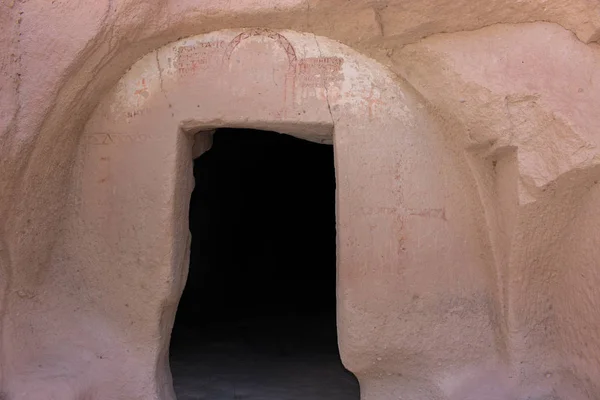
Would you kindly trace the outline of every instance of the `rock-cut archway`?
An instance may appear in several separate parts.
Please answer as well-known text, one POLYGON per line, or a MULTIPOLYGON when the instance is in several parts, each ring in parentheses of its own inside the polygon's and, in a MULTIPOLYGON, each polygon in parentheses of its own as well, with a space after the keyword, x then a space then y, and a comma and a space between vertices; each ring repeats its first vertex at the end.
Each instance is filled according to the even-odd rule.
MULTIPOLYGON (((47 318, 46 325, 56 333, 47 349, 69 348, 59 354, 45 354, 43 348, 36 357, 51 357, 61 369, 60 377, 39 379, 32 375, 22 381, 30 398, 69 398, 86 395, 96 399, 174 399, 168 360, 169 337, 179 299, 185 282, 189 255, 188 208, 192 184, 192 147, 196 156, 210 147, 209 141, 193 143, 195 133, 220 127, 261 129, 282 132, 312 141, 334 143, 337 184, 338 275, 337 288, 339 345, 343 362, 360 380, 364 399, 383 399, 395 394, 417 392, 410 384, 428 379, 425 373, 416 380, 399 373, 405 362, 415 372, 430 361, 426 357, 417 359, 412 356, 424 347, 452 360, 445 341, 433 338, 440 331, 465 343, 480 343, 483 352, 489 347, 478 330, 473 341, 456 320, 437 323, 435 331, 424 329, 431 320, 421 311, 408 321, 399 317, 413 310, 436 309, 447 302, 447 296, 474 297, 487 279, 477 264, 481 251, 472 226, 474 222, 462 204, 445 202, 446 198, 475 188, 460 184, 464 171, 445 171, 443 144, 424 104, 413 92, 379 64, 334 41, 296 32, 253 29, 220 31, 184 39, 151 52, 134 64, 98 105, 83 132, 76 161, 61 249, 63 271, 52 284, 53 292, 45 304, 50 311, 56 305, 69 310, 68 319, 47 318), (438 288, 434 280, 459 273, 469 274, 468 282, 452 281, 438 288), (396 384, 409 378, 407 386, 396 384)), ((488 318, 486 309, 478 309, 463 317, 463 324, 488 318)), ((474 351, 461 357, 466 364, 480 352, 474 351)))

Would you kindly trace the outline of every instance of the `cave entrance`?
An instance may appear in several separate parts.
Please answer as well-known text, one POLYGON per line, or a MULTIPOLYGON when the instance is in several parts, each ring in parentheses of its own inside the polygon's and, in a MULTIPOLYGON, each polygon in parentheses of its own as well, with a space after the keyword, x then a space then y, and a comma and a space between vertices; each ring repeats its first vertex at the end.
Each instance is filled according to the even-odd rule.
POLYGON ((337 343, 336 314, 336 260, 335 175, 332 145, 318 144, 278 133, 244 129, 219 129, 214 133, 212 148, 194 160, 195 187, 190 200, 190 229, 192 236, 189 276, 177 312, 171 343, 171 365, 175 390, 179 400, 205 399, 354 400, 360 397, 357 379, 341 365, 337 343))

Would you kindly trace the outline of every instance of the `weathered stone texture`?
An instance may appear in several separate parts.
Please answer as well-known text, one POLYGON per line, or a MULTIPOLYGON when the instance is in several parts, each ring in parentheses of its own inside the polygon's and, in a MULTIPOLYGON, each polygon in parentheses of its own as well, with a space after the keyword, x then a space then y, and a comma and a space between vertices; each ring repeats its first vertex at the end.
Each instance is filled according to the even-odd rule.
MULTIPOLYGON (((173 399, 166 357, 170 327, 185 276, 187 230, 183 229, 190 189, 191 131, 227 125, 280 130, 302 138, 335 143, 338 178, 339 328, 341 352, 347 367, 360 378, 364 399, 489 399, 528 398, 593 399, 600 396, 600 340, 599 247, 600 113, 600 6, 596 0, 466 1, 318 1, 274 0, 204 1, 183 0, 5 1, 0 4, 0 341, 0 391, 15 399, 173 399), (141 239, 134 230, 144 220, 147 232, 141 239), (208 93, 212 102, 199 105, 208 93), (150 164, 155 175, 145 175, 150 164)), ((194 146, 196 156, 209 147, 209 139, 194 146)))

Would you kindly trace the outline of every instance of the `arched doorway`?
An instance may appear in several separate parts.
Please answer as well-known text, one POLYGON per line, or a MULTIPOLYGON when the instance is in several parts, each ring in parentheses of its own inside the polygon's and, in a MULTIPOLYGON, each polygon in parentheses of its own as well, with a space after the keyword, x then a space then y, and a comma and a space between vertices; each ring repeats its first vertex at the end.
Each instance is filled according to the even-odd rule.
POLYGON ((337 332, 342 363, 360 380, 363 396, 384 386, 362 385, 363 380, 381 379, 378 370, 389 353, 389 343, 402 320, 393 316, 402 309, 399 305, 414 301, 411 294, 403 289, 406 260, 421 267, 436 258, 417 244, 422 236, 444 223, 443 218, 417 219, 421 215, 444 215, 434 211, 444 208, 445 185, 440 165, 421 159, 404 159, 405 150, 429 155, 437 153, 424 107, 416 97, 379 64, 334 41, 292 31, 273 32, 264 30, 252 35, 228 57, 225 50, 245 31, 218 31, 184 39, 153 52, 136 62, 99 104, 86 126, 74 169, 64 253, 66 277, 77 280, 77 287, 86 287, 84 303, 78 294, 73 318, 92 320, 93 324, 76 324, 68 331, 74 338, 85 337, 85 349, 102 355, 102 361, 93 364, 97 371, 80 368, 73 372, 76 382, 87 382, 99 373, 107 384, 87 383, 99 396, 170 400, 175 397, 169 363, 169 343, 177 306, 187 278, 190 249, 188 222, 189 201, 193 186, 193 158, 210 149, 210 141, 193 141, 199 132, 225 127, 259 129, 284 133, 313 142, 333 144, 336 179, 337 273, 337 332), (428 190, 425 201, 404 193, 407 187, 417 194, 422 180, 438 184, 436 191, 428 190), (296 63, 293 69, 280 42, 272 38, 285 37, 285 44, 295 48, 296 63), (267 56, 272 47, 276 56, 271 62, 267 56), (239 60, 240 65, 230 69, 224 66, 239 60), (251 76, 252 81, 245 85, 245 76, 251 76), (294 87, 281 87, 282 81, 294 87))

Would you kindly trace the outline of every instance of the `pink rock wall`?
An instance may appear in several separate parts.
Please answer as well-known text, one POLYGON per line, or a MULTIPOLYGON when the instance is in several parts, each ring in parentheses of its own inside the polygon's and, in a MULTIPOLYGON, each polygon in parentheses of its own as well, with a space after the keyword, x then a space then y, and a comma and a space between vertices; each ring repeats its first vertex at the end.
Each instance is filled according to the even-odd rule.
MULTIPOLYGON (((5 1, 0 6, 0 194, 0 257, 2 337, 0 390, 17 399, 47 399, 49 385, 64 398, 78 398, 78 388, 103 384, 98 382, 52 382, 50 371, 78 369, 77 365, 61 365, 60 334, 51 330, 27 334, 44 323, 44 313, 63 313, 64 302, 50 300, 61 291, 63 266, 69 264, 63 257, 67 195, 84 126, 101 100, 130 66, 144 55, 180 38, 228 28, 265 27, 312 33, 340 41, 387 66, 414 89, 406 91, 419 100, 409 107, 423 107, 423 130, 434 153, 413 152, 409 159, 431 159, 441 163, 440 171, 449 167, 464 185, 450 194, 438 190, 431 175, 405 178, 418 204, 419 198, 436 195, 454 207, 454 214, 445 214, 440 208, 418 216, 428 220, 404 227, 410 232, 441 229, 435 224, 458 215, 471 218, 464 225, 469 248, 480 251, 480 261, 465 265, 465 277, 459 277, 463 248, 430 235, 417 238, 432 259, 417 261, 439 266, 434 273, 419 274, 417 268, 397 281, 377 282, 354 294, 380 312, 381 321, 359 317, 340 324, 340 339, 349 338, 346 363, 360 376, 365 399, 382 399, 420 393, 423 398, 536 398, 593 399, 600 393, 599 296, 596 292, 599 227, 596 215, 598 170, 598 90, 600 15, 596 1, 462 2, 421 1, 380 3, 324 1, 272 1, 204 2, 201 6, 191 1, 148 2, 118 1, 88 3, 56 0, 51 2, 5 1), (397 303, 393 295, 378 304, 373 292, 393 293, 413 285, 422 289, 412 303, 397 303), (50 368, 38 371, 30 349, 42 349, 50 368), (375 345, 359 343, 373 322, 385 328, 371 337, 375 345), (448 302, 426 304, 427 292, 448 293, 448 302), (457 303, 456 288, 478 294, 457 303), (469 327, 469 316, 475 309, 478 316, 469 327), (403 323, 390 323, 385 317, 393 316, 403 323), (474 248, 473 236, 482 239, 474 248)), ((119 350, 119 339, 106 332, 103 341, 119 350)), ((71 321, 73 333, 87 324, 84 320, 71 321)), ((84 353, 89 345, 83 339, 80 346, 84 353)), ((169 398, 159 394, 138 398, 169 398)))

